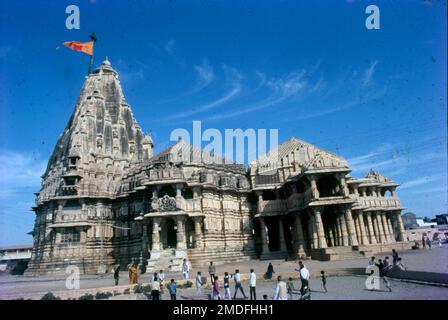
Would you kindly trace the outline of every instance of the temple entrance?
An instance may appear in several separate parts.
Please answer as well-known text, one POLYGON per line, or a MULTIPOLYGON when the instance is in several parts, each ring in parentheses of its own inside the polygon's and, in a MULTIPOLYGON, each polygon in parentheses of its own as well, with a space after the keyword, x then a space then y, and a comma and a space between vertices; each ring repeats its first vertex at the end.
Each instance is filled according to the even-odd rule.
POLYGON ((279 232, 278 220, 275 218, 266 218, 265 221, 266 226, 268 230, 267 235, 268 246, 270 251, 276 251, 280 250, 279 235, 278 230, 279 232))
POLYGON ((168 219, 165 224, 166 232, 167 237, 166 240, 167 247, 172 248, 176 248, 177 244, 177 238, 175 224, 173 220, 172 219, 168 219))

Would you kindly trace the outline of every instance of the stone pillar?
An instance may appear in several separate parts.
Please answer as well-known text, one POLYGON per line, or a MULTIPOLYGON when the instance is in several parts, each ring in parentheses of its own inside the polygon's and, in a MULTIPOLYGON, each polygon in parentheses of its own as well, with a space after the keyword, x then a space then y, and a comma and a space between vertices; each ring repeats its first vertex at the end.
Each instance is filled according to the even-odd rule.
POLYGON ((348 246, 349 244, 349 234, 347 230, 347 222, 345 218, 345 215, 343 211, 341 211, 340 214, 340 228, 342 235, 342 246, 348 246))
POLYGON ((402 219, 400 213, 400 211, 398 211, 395 213, 395 217, 397 225, 397 235, 398 241, 404 241, 404 235, 405 233, 403 224, 402 219))
POLYGON ((395 188, 391 188, 390 190, 391 194, 392 197, 396 197, 396 189, 395 188))
POLYGON ((359 244, 362 244, 362 240, 360 227, 359 218, 359 214, 353 214, 354 225, 355 225, 356 236, 359 244))
POLYGON ((335 242, 337 246, 342 246, 342 233, 341 229, 340 218, 338 214, 336 217, 334 228, 335 242))
POLYGON ((386 219, 390 235, 391 235, 391 240, 392 242, 396 242, 395 236, 392 225, 391 220, 391 219, 386 213, 386 219))
POLYGON ((202 217, 196 216, 194 218, 194 227, 195 225, 194 234, 194 247, 197 248, 202 248, 202 230, 201 223, 202 217))
POLYGON ((308 226, 308 230, 310 245, 312 249, 316 249, 317 247, 317 233, 316 233, 314 217, 312 214, 309 214, 308 226))
POLYGON ((282 252, 286 252, 287 250, 284 233, 283 223, 282 218, 283 217, 279 216, 279 221, 278 225, 279 231, 278 229, 279 235, 279 243, 280 251, 282 252))
POLYGON ((315 227, 317 231, 317 237, 318 241, 317 242, 318 248, 322 249, 328 247, 327 244, 324 231, 324 228, 321 216, 322 210, 323 212, 322 207, 313 207, 314 216, 315 220, 315 227))
POLYGON ((257 208, 257 212, 260 213, 262 212, 262 204, 263 200, 262 191, 256 191, 256 193, 258 197, 257 208))
POLYGON ((377 244, 376 237, 374 231, 372 219, 372 213, 370 212, 366 212, 366 217, 368 229, 370 244, 377 244))
POLYGON ((376 229, 378 233, 378 237, 379 243, 385 243, 385 237, 383 229, 381 223, 381 213, 377 211, 376 213, 375 211, 375 218, 374 220, 376 224, 376 229))
POLYGON ((332 227, 328 228, 328 238, 327 245, 330 247, 334 247, 335 245, 334 240, 334 236, 332 228, 330 228, 332 227))
POLYGON ((186 248, 186 244, 185 225, 185 217, 181 216, 178 216, 176 220, 177 224, 177 231, 176 235, 177 239, 177 244, 176 249, 181 250, 187 249, 186 248))
POLYGON ((154 251, 156 252, 161 250, 160 237, 159 231, 160 225, 160 218, 158 217, 156 217, 152 219, 153 223, 152 228, 152 251, 154 251))
POLYGON ((362 243, 365 245, 369 244, 369 242, 367 232, 364 221, 364 216, 362 211, 360 211, 358 217, 359 217, 360 231, 361 231, 362 243))
POLYGON ((313 199, 319 199, 320 195, 317 187, 316 178, 314 175, 310 175, 307 177, 309 177, 313 199))
POLYGON ((306 257, 305 248, 305 242, 303 234, 303 229, 300 215, 298 213, 295 217, 295 231, 296 235, 297 243, 295 247, 296 254, 300 260, 306 257))
POLYGON ((342 194, 344 197, 348 197, 349 196, 349 192, 346 183, 345 179, 345 175, 344 173, 340 173, 338 179, 339 177, 339 182, 342 193, 342 194))
POLYGON ((352 217, 351 208, 350 209, 347 205, 344 210, 345 212, 345 218, 347 226, 348 232, 348 245, 356 246, 358 245, 358 241, 356 236, 354 222, 352 217))
POLYGON ((382 242, 379 234, 378 226, 376 218, 376 214, 377 213, 373 212, 371 214, 373 226, 374 231, 376 240, 377 240, 377 243, 381 243, 382 242))
POLYGON ((143 222, 142 229, 142 251, 143 257, 147 258, 149 247, 149 243, 148 234, 147 225, 144 220, 143 222))
POLYGON ((269 247, 266 240, 266 228, 264 218, 259 217, 261 218, 259 218, 261 230, 260 231, 260 236, 262 243, 262 250, 261 255, 266 254, 270 252, 269 247))
POLYGON ((384 212, 382 212, 380 213, 381 221, 381 225, 383 229, 385 237, 385 242, 388 243, 392 242, 391 240, 391 236, 390 236, 388 227, 384 212))

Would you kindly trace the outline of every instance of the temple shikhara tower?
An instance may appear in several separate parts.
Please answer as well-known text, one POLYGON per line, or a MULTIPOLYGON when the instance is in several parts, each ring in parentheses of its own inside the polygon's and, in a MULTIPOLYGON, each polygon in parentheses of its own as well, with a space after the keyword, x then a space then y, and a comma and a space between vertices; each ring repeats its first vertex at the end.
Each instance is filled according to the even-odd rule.
POLYGON ((117 73, 106 58, 99 68, 88 75, 68 124, 59 138, 42 179, 42 188, 36 195, 34 236, 34 246, 28 272, 34 274, 65 271, 67 265, 77 265, 83 273, 108 272, 120 264, 123 270, 133 262, 152 270, 179 271, 184 258, 189 259, 194 267, 206 265, 210 261, 221 263, 258 259, 310 258, 323 260, 342 259, 398 247, 402 249, 410 245, 403 239, 404 230, 400 214, 402 207, 396 193, 398 184, 372 170, 362 179, 351 178, 348 162, 341 157, 292 137, 274 151, 256 160, 248 166, 233 164, 218 158, 211 153, 194 147, 181 140, 154 156, 153 143, 150 134, 145 134, 133 116, 130 106, 125 99, 117 73))

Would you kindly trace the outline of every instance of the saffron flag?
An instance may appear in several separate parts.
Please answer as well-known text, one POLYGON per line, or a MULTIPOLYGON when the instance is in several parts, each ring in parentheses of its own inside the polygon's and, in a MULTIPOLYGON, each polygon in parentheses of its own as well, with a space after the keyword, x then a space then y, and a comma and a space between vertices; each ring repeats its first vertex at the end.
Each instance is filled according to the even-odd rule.
POLYGON ((70 41, 62 43, 69 48, 76 51, 80 51, 91 56, 93 55, 93 46, 94 42, 88 42, 84 43, 73 41, 70 41))

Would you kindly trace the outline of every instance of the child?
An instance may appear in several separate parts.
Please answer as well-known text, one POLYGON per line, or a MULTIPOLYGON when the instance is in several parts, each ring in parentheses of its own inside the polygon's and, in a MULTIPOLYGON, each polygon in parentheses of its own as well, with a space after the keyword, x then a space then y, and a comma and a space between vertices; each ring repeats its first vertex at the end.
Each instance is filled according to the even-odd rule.
POLYGON ((171 300, 176 300, 177 286, 174 279, 171 279, 171 281, 169 285, 168 284, 168 289, 170 294, 171 300))
POLYGON ((289 294, 291 301, 293 298, 293 291, 295 290, 293 282, 291 277, 289 277, 287 284, 287 293, 289 294))
POLYGON ((224 299, 226 299, 231 300, 230 283, 229 284, 230 277, 227 271, 226 273, 225 271, 224 276, 224 299))
POLYGON ((321 272, 322 287, 324 290, 326 294, 327 292, 326 283, 326 279, 325 272, 323 269, 321 272))

